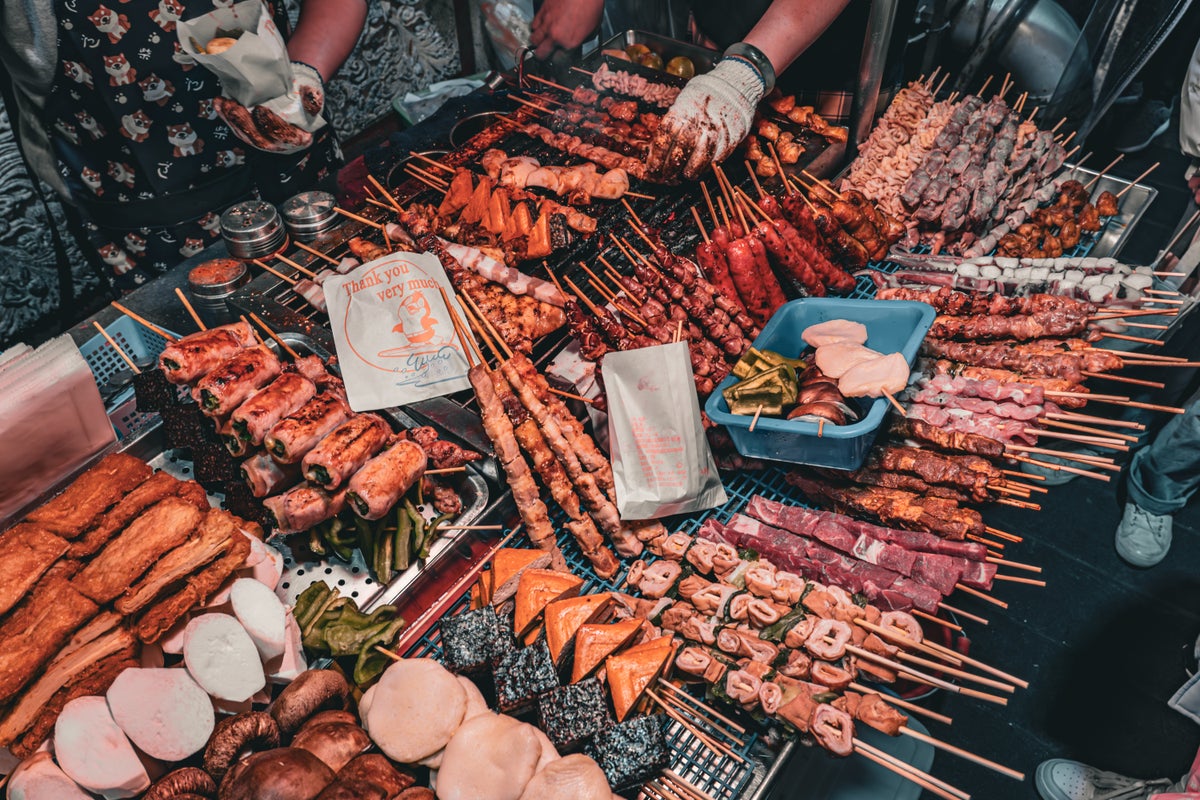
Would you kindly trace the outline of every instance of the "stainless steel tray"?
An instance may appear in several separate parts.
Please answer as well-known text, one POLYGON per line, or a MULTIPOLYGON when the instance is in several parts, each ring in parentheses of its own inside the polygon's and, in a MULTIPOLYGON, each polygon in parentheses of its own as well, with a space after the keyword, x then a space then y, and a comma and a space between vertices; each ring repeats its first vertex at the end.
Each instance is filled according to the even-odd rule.
MULTIPOLYGON (((617 34, 582 59, 581 66, 593 72, 604 60, 603 50, 610 49, 623 50, 630 45, 643 44, 661 57, 665 63, 674 57, 681 56, 689 58, 693 63, 697 74, 711 70, 721 54, 716 50, 653 33, 639 30, 627 30, 617 34)), ((678 80, 677 76, 658 70, 650 70, 646 75, 661 74, 673 83, 678 80)))
MULTIPOLYGON (((1114 257, 1118 256, 1135 227, 1157 196, 1159 190, 1146 184, 1134 184, 1120 200, 1120 214, 1107 222, 1099 238, 1089 254, 1094 257, 1114 257)), ((1109 175, 1105 175, 1091 190, 1094 195, 1106 190, 1117 194, 1131 186, 1131 181, 1109 175)), ((1085 184, 1097 176, 1098 172, 1078 166, 1075 170, 1078 179, 1085 184)), ((1071 171, 1071 165, 1064 165, 1064 171, 1071 171)))

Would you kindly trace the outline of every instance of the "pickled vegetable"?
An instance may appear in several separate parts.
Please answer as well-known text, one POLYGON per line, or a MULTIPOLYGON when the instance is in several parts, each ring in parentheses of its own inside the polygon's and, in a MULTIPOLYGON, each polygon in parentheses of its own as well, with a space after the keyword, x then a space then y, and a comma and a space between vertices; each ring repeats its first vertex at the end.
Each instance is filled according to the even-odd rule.
POLYGON ((691 59, 685 56, 676 56, 669 61, 666 66, 666 71, 671 74, 687 79, 692 78, 695 74, 695 68, 691 59))

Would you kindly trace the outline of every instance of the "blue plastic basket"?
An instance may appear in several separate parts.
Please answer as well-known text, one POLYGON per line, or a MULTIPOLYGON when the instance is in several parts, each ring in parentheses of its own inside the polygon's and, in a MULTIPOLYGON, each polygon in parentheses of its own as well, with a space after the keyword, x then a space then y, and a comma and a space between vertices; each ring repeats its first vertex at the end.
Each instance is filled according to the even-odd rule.
MULTIPOLYGON (((713 421, 726 427, 738 451, 744 456, 852 471, 862 464, 889 407, 887 399, 875 399, 862 419, 852 425, 838 426, 825 424, 818 437, 818 423, 760 417, 753 431, 748 430, 753 417, 731 414, 722 392, 740 379, 731 375, 720 384, 707 401, 705 411, 713 421)), ((804 328, 836 318, 864 323, 868 332, 867 346, 886 354, 901 351, 911 366, 922 341, 937 314, 932 306, 920 302, 829 298, 806 298, 788 302, 776 312, 754 343, 755 349, 775 351, 788 358, 797 357, 806 347, 800 336, 804 328)))
MULTIPOLYGON (((138 363, 153 362, 166 346, 167 342, 163 337, 125 316, 120 317, 104 328, 131 359, 138 363)), ((106 409, 119 438, 123 439, 147 426, 155 419, 155 413, 138 411, 132 385, 109 400, 106 409)), ((80 347, 80 351, 93 373, 97 384, 103 386, 116 373, 127 368, 125 361, 98 332, 80 347)))

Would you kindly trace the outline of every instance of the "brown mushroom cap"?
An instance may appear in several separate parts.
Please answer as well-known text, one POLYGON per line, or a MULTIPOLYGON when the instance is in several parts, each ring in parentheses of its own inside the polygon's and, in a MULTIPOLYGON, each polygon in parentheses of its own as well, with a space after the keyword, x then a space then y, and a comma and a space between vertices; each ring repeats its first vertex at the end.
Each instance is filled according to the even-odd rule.
POLYGON ((142 800, 190 800, 195 797, 212 798, 217 795, 217 785, 214 779, 204 770, 194 767, 185 767, 171 771, 159 778, 147 791, 142 800))
POLYGON ((296 732, 306 720, 322 709, 344 709, 351 689, 344 676, 334 670, 307 670, 284 689, 271 705, 268 710, 285 736, 296 732))
POLYGON ((303 727, 292 740, 291 747, 307 750, 315 755, 336 772, 365 750, 372 744, 366 731, 358 725, 341 722, 326 722, 320 724, 303 727))
POLYGON ((336 722, 345 723, 353 725, 359 725, 359 719, 353 712, 339 709, 332 709, 316 713, 301 724, 301 730, 315 725, 332 722, 336 722))
POLYGON ((297 748, 278 748, 250 756, 230 770, 220 787, 219 800, 314 800, 334 779, 334 772, 311 752, 297 748))
POLYGON ((378 753, 365 753, 354 758, 337 773, 338 783, 347 782, 366 782, 380 787, 384 790, 387 797, 391 797, 415 784, 415 777, 409 773, 398 769, 384 756, 378 753))
POLYGON ((270 750, 278 747, 280 743, 279 727, 272 716, 264 712, 251 711, 223 719, 216 727, 205 750, 203 763, 206 771, 215 781, 221 781, 240 753, 253 750, 270 750))

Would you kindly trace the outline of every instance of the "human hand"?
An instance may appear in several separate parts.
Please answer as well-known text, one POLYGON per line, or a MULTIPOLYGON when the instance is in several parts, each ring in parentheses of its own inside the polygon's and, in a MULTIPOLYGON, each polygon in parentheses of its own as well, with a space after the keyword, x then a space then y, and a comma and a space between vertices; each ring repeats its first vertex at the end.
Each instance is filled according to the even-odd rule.
POLYGON ((602 0, 546 0, 532 21, 531 44, 535 49, 535 56, 540 59, 548 58, 556 48, 569 49, 579 46, 599 25, 604 4, 602 0))
POLYGON ((324 102, 323 80, 314 68, 299 62, 292 62, 293 82, 292 89, 287 96, 250 108, 226 97, 216 97, 214 103, 216 111, 239 139, 256 149, 276 153, 293 153, 309 148, 313 140, 312 132, 325 125, 322 115, 324 102))
POLYGON ((725 58, 713 70, 690 80, 663 119, 652 140, 647 163, 648 173, 665 182, 675 181, 681 175, 689 179, 696 179, 713 163, 725 159, 749 133, 756 105, 763 96, 765 84, 761 75, 749 62, 739 58, 725 58))

